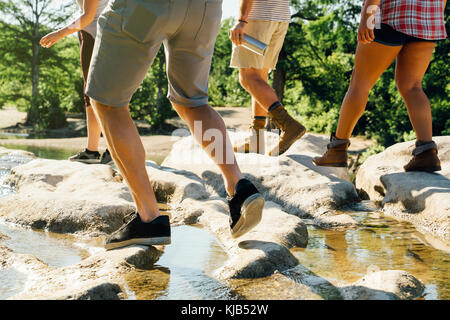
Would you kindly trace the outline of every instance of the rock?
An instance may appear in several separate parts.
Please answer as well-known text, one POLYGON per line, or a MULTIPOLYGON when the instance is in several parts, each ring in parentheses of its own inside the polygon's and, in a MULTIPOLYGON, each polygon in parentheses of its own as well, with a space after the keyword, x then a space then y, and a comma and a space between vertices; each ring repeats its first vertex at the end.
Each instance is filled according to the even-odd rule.
POLYGON ((10 237, 1 233, 0 234, 0 241, 9 240, 10 238, 10 237))
MULTIPOLYGON (((282 206, 284 211, 302 217, 314 217, 321 213, 324 209, 333 215, 332 211, 357 200, 357 193, 349 178, 347 171, 343 168, 317 167, 311 161, 312 157, 322 154, 326 147, 327 139, 321 136, 311 134, 307 134, 293 145, 286 153, 279 157, 269 157, 264 155, 236 153, 237 160, 244 175, 252 181, 268 201, 272 201, 282 206)), ((218 168, 194 140, 192 137, 186 137, 175 143, 170 154, 164 161, 163 166, 194 173, 201 178, 208 192, 222 197, 226 196, 223 180, 218 168)), ((230 132, 230 138, 237 143, 246 136, 242 133, 230 132)), ((270 145, 275 142, 276 134, 268 133, 269 146, 265 149, 270 150, 270 145)))
POLYGON ((8 169, 8 170, 18 165, 19 164, 24 164, 36 158, 36 157, 33 153, 22 150, 15 150, 7 149, 3 147, 0 147, 0 156, 1 164, 0 169, 8 169))
POLYGON ((0 246, 0 266, 4 268, 9 267, 27 275, 27 282, 21 293, 15 295, 9 299, 49 299, 53 300, 68 299, 86 300, 107 299, 121 299, 126 298, 126 288, 125 275, 136 268, 145 268, 157 261, 162 253, 161 248, 141 246, 132 246, 120 249, 108 251, 102 251, 74 265, 58 268, 51 268, 33 256, 24 254, 18 254, 5 247, 0 246))
POLYGON ((318 215, 314 218, 313 223, 314 224, 322 228, 331 228, 335 229, 344 228, 356 227, 360 224, 348 214, 340 213, 342 214, 330 215, 324 215, 320 216, 318 215))
POLYGON ((389 270, 374 272, 368 274, 348 287, 342 289, 347 299, 356 300, 396 300, 401 299, 403 300, 417 298, 423 294, 424 290, 424 285, 416 278, 407 272, 399 270, 389 270))
POLYGON ((135 210, 134 203, 126 185, 120 181, 115 171, 108 165, 87 165, 76 162, 40 159, 36 159, 26 164, 13 168, 5 182, 15 186, 16 193, 0 198, 0 218, 10 222, 60 233, 77 233, 92 236, 96 236, 108 234, 117 229, 123 224, 122 220, 125 215, 135 210))
POLYGON ((450 242, 450 136, 434 137, 438 147, 442 170, 433 174, 424 172, 404 172, 403 167, 411 158, 411 153, 414 147, 414 141, 396 144, 388 148, 383 152, 369 157, 360 168, 356 177, 356 187, 365 191, 371 199, 381 201, 384 214, 411 223, 420 231, 438 237, 446 242, 450 242))
POLYGON ((306 226, 300 218, 286 213, 276 203, 266 202, 261 222, 250 232, 239 238, 233 239, 230 234, 228 206, 224 200, 220 198, 203 201, 187 199, 172 211, 173 220, 185 223, 198 223, 208 229, 221 243, 229 258, 224 266, 215 271, 215 276, 220 279, 241 278, 253 278, 267 276, 278 270, 285 270, 298 264, 297 260, 288 249, 294 247, 306 247, 308 238, 306 226))
POLYGON ((147 170, 153 189, 158 200, 158 202, 171 204, 170 203, 178 204, 186 198, 190 198, 198 200, 203 199, 207 199, 209 196, 202 181, 199 177, 192 173, 163 166, 159 166, 155 163, 147 160, 146 165, 147 170))

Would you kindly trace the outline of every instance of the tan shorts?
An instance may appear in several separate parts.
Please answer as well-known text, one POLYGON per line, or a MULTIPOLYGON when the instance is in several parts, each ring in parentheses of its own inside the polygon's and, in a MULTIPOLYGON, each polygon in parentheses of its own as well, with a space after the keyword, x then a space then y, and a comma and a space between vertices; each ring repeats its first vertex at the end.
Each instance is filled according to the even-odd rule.
POLYGON ((241 46, 233 46, 233 50, 232 54, 230 67, 236 68, 275 69, 278 59, 279 54, 282 48, 289 24, 288 22, 282 22, 259 20, 249 20, 247 25, 244 30, 245 33, 269 45, 264 56, 259 55, 241 46))
POLYGON ((86 95, 108 106, 123 107, 128 105, 133 95, 145 77, 162 44, 165 48, 168 83, 168 99, 176 104, 188 107, 198 107, 208 103, 208 87, 209 75, 216 37, 220 29, 222 12, 222 0, 111 0, 98 20, 98 29, 87 82, 86 95))

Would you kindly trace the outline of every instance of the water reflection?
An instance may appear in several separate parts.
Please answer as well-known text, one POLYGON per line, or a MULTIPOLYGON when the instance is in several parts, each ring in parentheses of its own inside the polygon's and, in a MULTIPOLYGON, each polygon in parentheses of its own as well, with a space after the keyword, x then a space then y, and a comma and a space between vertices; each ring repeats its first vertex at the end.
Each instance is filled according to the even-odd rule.
POLYGON ((309 225, 308 230, 310 238, 307 248, 293 250, 294 255, 298 258, 301 264, 316 273, 328 279, 341 280, 352 282, 357 280, 363 276, 369 271, 386 270, 406 270, 422 281, 426 287, 424 299, 446 299, 450 298, 449 277, 448 279, 450 254, 444 251, 432 247, 423 242, 422 237, 411 224, 398 221, 381 216, 379 212, 347 212, 360 222, 362 227, 345 231, 325 230, 309 225))
POLYGON ((236 295, 224 284, 214 279, 212 275, 214 270, 225 264, 227 256, 214 237, 206 231, 197 227, 187 226, 180 226, 172 228, 172 245, 166 246, 163 254, 157 263, 147 270, 139 269, 129 274, 126 279, 129 290, 133 292, 135 299, 236 299, 236 295))

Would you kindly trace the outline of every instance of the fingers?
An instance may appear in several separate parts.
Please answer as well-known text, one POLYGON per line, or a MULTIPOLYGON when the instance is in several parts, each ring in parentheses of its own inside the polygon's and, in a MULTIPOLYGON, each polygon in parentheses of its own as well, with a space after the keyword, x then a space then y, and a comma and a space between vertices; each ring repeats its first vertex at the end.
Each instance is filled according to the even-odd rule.
POLYGON ((242 45, 244 38, 244 26, 242 22, 238 24, 230 31, 230 38, 233 43, 237 46, 238 46, 242 45))
POLYGON ((375 38, 373 29, 364 29, 362 30, 358 30, 358 34, 357 39, 361 44, 368 44, 372 42, 375 38))
POLYGON ((51 37, 47 36, 44 36, 40 41, 41 46, 47 48, 51 47, 54 43, 54 41, 52 41, 51 37))
POLYGON ((237 46, 241 45, 243 42, 243 31, 240 29, 233 29, 230 34, 230 38, 233 43, 237 46))

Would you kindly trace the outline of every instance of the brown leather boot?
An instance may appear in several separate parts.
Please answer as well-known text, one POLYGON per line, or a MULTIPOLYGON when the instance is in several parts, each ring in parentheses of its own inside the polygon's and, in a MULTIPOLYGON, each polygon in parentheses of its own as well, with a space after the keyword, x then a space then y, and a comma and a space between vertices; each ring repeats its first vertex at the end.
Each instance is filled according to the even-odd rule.
POLYGON ((436 143, 434 141, 428 142, 424 142, 416 141, 416 148, 412 151, 413 158, 404 167, 404 171, 424 171, 429 172, 440 171, 441 169, 440 161, 438 157, 438 152, 436 143))
POLYGON ((242 153, 255 153, 264 154, 264 135, 266 119, 253 118, 251 124, 249 128, 251 132, 251 135, 245 139, 244 143, 234 146, 234 151, 242 153))
POLYGON ((347 162, 348 158, 347 151, 350 145, 350 140, 338 139, 336 138, 335 133, 331 133, 330 142, 327 146, 327 150, 328 149, 322 157, 317 157, 313 158, 313 162, 318 166, 343 167, 347 167, 347 162))
POLYGON ((275 125, 279 128, 281 132, 278 146, 274 148, 269 152, 269 156, 275 156, 280 155, 287 151, 292 144, 303 136, 306 132, 306 128, 300 123, 290 116, 281 104, 280 106, 268 112, 268 113, 275 125))

